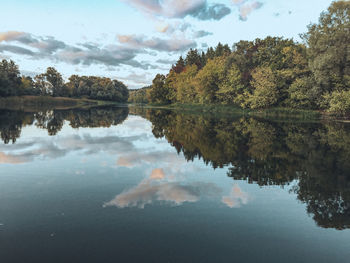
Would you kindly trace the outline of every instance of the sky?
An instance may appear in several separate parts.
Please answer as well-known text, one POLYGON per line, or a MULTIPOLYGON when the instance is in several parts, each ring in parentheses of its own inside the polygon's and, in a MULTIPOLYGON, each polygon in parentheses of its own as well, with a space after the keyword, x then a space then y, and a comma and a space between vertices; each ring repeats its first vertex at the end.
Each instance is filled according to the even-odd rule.
POLYGON ((130 88, 140 88, 150 84, 157 73, 166 74, 180 55, 185 55, 191 47, 205 51, 208 46, 215 46, 220 42, 230 46, 241 40, 252 40, 272 35, 301 41, 299 34, 305 32, 308 24, 317 22, 321 12, 327 9, 333 0, 161 0, 1 0, 0 47, 0 59, 12 59, 18 64, 22 74, 34 76, 45 71, 47 67, 54 66, 66 79, 72 74, 104 76, 123 81, 130 88))

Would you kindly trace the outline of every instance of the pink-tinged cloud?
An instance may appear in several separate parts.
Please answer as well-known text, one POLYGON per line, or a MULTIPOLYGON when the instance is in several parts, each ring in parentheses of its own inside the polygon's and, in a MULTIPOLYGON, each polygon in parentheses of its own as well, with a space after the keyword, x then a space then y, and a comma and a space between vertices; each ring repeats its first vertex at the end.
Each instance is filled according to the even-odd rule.
POLYGON ((199 200, 198 196, 185 187, 178 184, 172 183, 153 184, 148 181, 146 181, 127 191, 117 196, 112 200, 104 204, 104 207, 111 206, 115 206, 121 208, 129 207, 133 207, 144 208, 146 204, 150 204, 157 200, 158 201, 166 201, 172 204, 180 205, 186 202, 195 202, 199 200))
POLYGON ((0 54, 9 53, 21 55, 25 55, 35 60, 42 59, 48 59, 67 63, 75 65, 81 64, 85 65, 98 64, 102 64, 108 66, 128 65, 137 68, 148 69, 153 66, 145 62, 140 62, 135 59, 138 54, 146 52, 142 49, 133 49, 125 46, 117 45, 109 45, 102 47, 98 45, 89 43, 82 43, 75 45, 69 45, 51 36, 36 36, 29 33, 12 31, 5 32, 0 32, 0 54))
POLYGON ((0 164, 19 164, 24 163, 29 161, 27 159, 20 156, 9 155, 2 152, 0 152, 0 164))
POLYGON ((120 194, 110 201, 105 203, 102 207, 114 206, 120 208, 133 207, 144 208, 147 204, 151 204, 156 201, 165 202, 171 205, 181 205, 185 203, 191 203, 199 201, 202 196, 211 196, 211 197, 219 195, 222 191, 219 187, 211 183, 193 182, 195 183, 175 182, 170 182, 166 180, 166 176, 163 169, 154 169, 149 177, 140 182, 138 185, 120 194))
POLYGON ((249 14, 251 14, 254 10, 259 9, 264 5, 260 2, 254 2, 249 4, 243 5, 240 8, 240 20, 245 21, 247 20, 249 14))
POLYGON ((229 195, 222 198, 222 203, 226 204, 228 207, 233 208, 238 208, 248 203, 250 199, 250 197, 247 193, 240 189, 240 187, 236 184, 235 184, 232 189, 229 195))
POLYGON ((247 20, 249 15, 254 11, 261 8, 263 5, 263 3, 258 1, 240 0, 233 0, 233 2, 239 9, 239 19, 243 21, 245 21, 247 20))
POLYGON ((10 31, 6 32, 1 32, 0 35, 0 42, 5 41, 12 41, 17 39, 25 34, 26 33, 15 31, 10 31))
POLYGON ((150 179, 155 180, 161 180, 165 178, 165 174, 163 169, 159 168, 155 169, 151 172, 150 179))

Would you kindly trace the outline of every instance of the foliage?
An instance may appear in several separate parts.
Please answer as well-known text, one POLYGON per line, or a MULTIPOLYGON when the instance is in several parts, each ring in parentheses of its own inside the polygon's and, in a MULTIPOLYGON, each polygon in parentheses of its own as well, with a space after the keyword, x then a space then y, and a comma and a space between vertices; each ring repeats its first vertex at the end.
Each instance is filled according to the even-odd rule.
MULTIPOLYGON (((262 109, 273 107, 290 107, 298 109, 325 109, 331 111, 329 103, 327 95, 335 91, 341 92, 350 89, 350 63, 349 59, 350 41, 350 1, 334 1, 326 12, 322 13, 318 24, 311 24, 308 28, 308 32, 302 36, 306 44, 301 44, 289 39, 268 36, 264 39, 257 38, 253 41, 240 41, 234 44, 232 49, 220 43, 215 48, 209 47, 206 52, 201 53, 195 49, 191 49, 185 58, 181 57, 162 81, 162 85, 157 85, 154 92, 150 94, 149 100, 159 103, 180 103, 233 104, 243 108, 262 109), (154 93, 159 98, 151 98, 154 93)), ((343 93, 334 93, 333 106, 336 98, 342 97, 343 105, 348 97, 343 93)), ((348 115, 346 110, 341 111, 348 115)))
POLYGON ((309 65, 315 79, 315 84, 320 91, 320 93, 331 92, 335 90, 339 91, 348 88, 350 85, 350 58, 349 54, 350 44, 350 1, 334 1, 325 13, 324 11, 320 17, 318 24, 312 24, 308 26, 308 31, 303 37, 308 46, 309 65))
POLYGON ((165 81, 166 77, 165 76, 161 74, 157 74, 157 75, 153 81, 152 86, 152 87, 148 92, 148 100, 152 103, 165 104, 169 102, 168 99, 168 91, 166 86, 165 85, 165 81))
POLYGON ((276 77, 274 73, 270 67, 262 67, 256 69, 252 74, 252 78, 251 85, 253 89, 253 93, 248 95, 248 104, 250 108, 254 109, 267 108, 272 106, 276 104, 279 99, 279 95, 276 83, 277 82, 276 77))
POLYGON ((213 59, 209 59, 207 63, 202 70, 200 70, 196 76, 196 90, 199 98, 199 102, 204 103, 214 103, 218 102, 217 93, 219 90, 219 84, 223 82, 225 76, 224 75, 225 70, 224 65, 224 59, 220 57, 217 57, 213 59))
POLYGON ((346 90, 348 91, 335 91, 329 95, 326 95, 325 98, 328 102, 329 106, 327 111, 332 114, 334 114, 338 116, 349 116, 350 114, 350 90, 346 90))
POLYGON ((4 97, 9 96, 11 96, 20 95, 18 94, 21 88, 21 80, 20 73, 18 67, 12 60, 8 61, 3 59, 0 63, 0 96, 4 97))
POLYGON ((119 102, 126 102, 129 96, 127 87, 121 82, 117 80, 112 80, 108 78, 104 78, 92 76, 82 76, 72 75, 67 83, 65 83, 62 76, 55 68, 51 67, 47 68, 46 72, 35 76, 33 81, 32 77, 21 76, 17 65, 12 61, 4 60, 0 62, 0 97, 29 95, 42 96, 67 97, 86 98, 100 100, 105 100, 119 102))
POLYGON ((165 110, 146 109, 138 113, 152 122, 153 133, 157 138, 164 137, 180 154, 181 152, 188 162, 198 158, 214 168, 228 166, 228 175, 236 180, 242 180, 262 186, 277 185, 283 187, 292 183, 291 192, 295 192, 299 200, 306 204, 308 212, 319 226, 327 228, 344 229, 350 228, 350 167, 349 163, 350 153, 350 135, 349 126, 343 123, 328 123, 277 121, 239 116, 235 117, 228 117, 197 114, 177 113, 165 110))
POLYGON ((172 100, 176 102, 186 103, 197 102, 195 86, 195 77, 198 71, 198 67, 195 65, 189 65, 191 66, 186 66, 184 70, 179 74, 175 74, 172 79, 173 86, 172 91, 175 92, 175 96, 172 100))
POLYGON ((149 87, 144 87, 140 89, 129 90, 129 95, 128 102, 133 103, 141 104, 145 104, 148 103, 147 94, 147 90, 151 88, 149 87))

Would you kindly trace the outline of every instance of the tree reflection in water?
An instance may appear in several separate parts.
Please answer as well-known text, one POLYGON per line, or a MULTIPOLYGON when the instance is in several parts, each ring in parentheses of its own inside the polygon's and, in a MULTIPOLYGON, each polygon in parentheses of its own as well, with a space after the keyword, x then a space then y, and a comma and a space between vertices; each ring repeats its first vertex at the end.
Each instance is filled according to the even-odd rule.
POLYGON ((65 121, 68 121, 72 128, 79 128, 109 127, 120 124, 127 118, 129 111, 127 107, 95 107, 97 108, 61 110, 50 110, 38 112, 13 111, 5 110, 0 110, 0 132, 2 141, 6 144, 11 143, 9 142, 15 143, 20 136, 22 127, 30 125, 34 125, 42 129, 46 129, 51 137, 52 136, 56 135, 62 128, 65 121))
POLYGON ((198 158, 214 168, 229 166, 228 176, 236 180, 243 180, 263 186, 274 185, 286 186, 297 179, 298 184, 293 189, 299 200, 307 204, 307 211, 320 227, 340 229, 350 228, 350 126, 344 123, 320 122, 275 121, 248 117, 222 117, 186 114, 163 110, 148 110, 132 109, 131 111, 143 116, 152 122, 154 137, 165 137, 171 145, 177 149, 178 153, 182 152, 188 161, 198 158))
POLYGON ((122 123, 127 117, 129 113, 139 115, 149 120, 152 124, 152 131, 155 137, 164 138, 180 153, 184 155, 187 161, 192 161, 197 157, 214 168, 229 166, 228 176, 236 180, 245 180, 250 183, 257 184, 262 187, 270 185, 285 186, 296 180, 297 184, 293 189, 299 200, 307 204, 307 211, 320 227, 340 229, 350 228, 350 126, 344 123, 322 122, 278 121, 239 116, 225 117, 197 114, 178 113, 173 111, 136 108, 98 107, 100 108, 64 110, 54 110, 38 112, 0 110, 0 128, 1 138, 4 143, 15 143, 20 134, 23 126, 32 125, 47 130, 49 135, 56 135, 61 129, 65 121, 69 122, 70 126, 74 128, 85 127, 108 127, 122 123))

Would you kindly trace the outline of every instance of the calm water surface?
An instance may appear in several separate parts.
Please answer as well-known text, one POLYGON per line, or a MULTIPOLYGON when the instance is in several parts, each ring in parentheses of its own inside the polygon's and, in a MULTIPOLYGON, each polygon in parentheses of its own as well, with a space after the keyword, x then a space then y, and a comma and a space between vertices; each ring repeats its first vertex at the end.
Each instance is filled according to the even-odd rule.
POLYGON ((0 110, 0 262, 12 262, 350 262, 350 126, 342 123, 270 120, 238 116, 234 117, 215 116, 136 108, 97 108, 77 110, 58 110, 37 112, 0 110))

